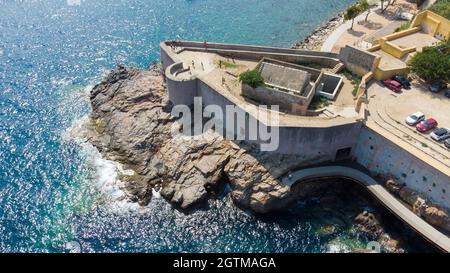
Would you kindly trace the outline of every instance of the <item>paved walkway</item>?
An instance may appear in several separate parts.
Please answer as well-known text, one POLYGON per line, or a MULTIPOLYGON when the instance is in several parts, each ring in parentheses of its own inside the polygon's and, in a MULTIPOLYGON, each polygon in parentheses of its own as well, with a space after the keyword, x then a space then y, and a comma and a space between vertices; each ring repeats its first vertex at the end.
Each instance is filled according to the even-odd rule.
MULTIPOLYGON (((321 51, 328 52, 332 52, 332 50, 334 46, 341 36, 350 29, 352 21, 350 20, 349 20, 345 22, 335 30, 328 37, 324 42, 321 48, 321 51)), ((355 24, 356 24, 361 21, 365 20, 366 14, 367 13, 363 13, 355 18, 354 23, 355 24)), ((372 11, 375 12, 376 8, 372 11)))
POLYGON ((291 186, 299 181, 308 179, 326 177, 341 177, 349 179, 361 184, 379 201, 388 209, 404 222, 410 226, 431 243, 447 253, 450 253, 450 239, 422 219, 405 206, 376 181, 371 177, 360 171, 349 167, 339 166, 326 166, 299 170, 288 175, 282 178, 282 183, 286 185, 291 186))
POLYGON ((371 44, 366 41, 376 39, 371 36, 373 35, 378 36, 387 32, 391 33, 398 26, 407 21, 396 20, 394 12, 401 8, 404 12, 413 13, 417 12, 415 5, 404 0, 398 0, 395 4, 389 7, 387 11, 382 14, 378 11, 381 9, 381 5, 372 8, 367 22, 362 22, 366 19, 367 12, 364 12, 355 18, 354 23, 354 29, 350 31, 351 24, 351 20, 345 22, 331 33, 323 43, 320 51, 333 52, 339 52, 340 48, 346 45, 351 45, 363 48, 368 48, 371 44))

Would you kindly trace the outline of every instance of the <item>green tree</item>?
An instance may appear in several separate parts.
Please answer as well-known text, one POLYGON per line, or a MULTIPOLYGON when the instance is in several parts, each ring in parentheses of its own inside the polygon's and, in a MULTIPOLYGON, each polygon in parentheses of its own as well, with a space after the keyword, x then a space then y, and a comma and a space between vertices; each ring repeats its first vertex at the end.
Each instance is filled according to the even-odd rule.
POLYGON ((254 88, 264 85, 264 81, 259 72, 257 69, 253 69, 255 70, 249 70, 240 74, 239 76, 239 80, 244 84, 246 84, 254 88))
POLYGON ((389 6, 393 5, 396 1, 396 0, 382 0, 381 3, 381 12, 383 13, 387 10, 389 6), (387 3, 385 7, 383 9, 383 5, 385 1, 387 1, 387 3))
POLYGON ((438 14, 450 20, 450 0, 439 0, 433 4, 429 9, 433 12, 438 14))
POLYGON ((360 12, 362 12, 367 11, 365 19, 366 23, 367 22, 369 14, 370 14, 371 10, 370 4, 369 4, 368 0, 360 0, 358 3, 359 9, 360 7, 360 12))
POLYGON ((380 0, 381 6, 381 10, 383 13, 384 7, 384 2, 387 0, 380 0))
POLYGON ((355 18, 360 14, 361 14, 361 10, 358 4, 359 3, 357 3, 352 5, 345 11, 344 16, 344 20, 352 20, 351 28, 349 29, 353 29, 354 21, 355 18))
POLYGON ((418 76, 431 83, 434 82, 442 82, 446 83, 450 82, 450 43, 447 41, 437 46, 427 47, 423 48, 422 52, 418 52, 410 61, 408 64, 412 72, 416 73, 418 76))

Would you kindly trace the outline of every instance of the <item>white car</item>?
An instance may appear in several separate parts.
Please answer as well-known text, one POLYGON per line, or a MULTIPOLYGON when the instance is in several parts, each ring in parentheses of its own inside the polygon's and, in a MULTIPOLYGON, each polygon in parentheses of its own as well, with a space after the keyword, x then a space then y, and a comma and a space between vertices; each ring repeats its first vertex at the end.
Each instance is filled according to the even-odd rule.
POLYGON ((405 120, 408 125, 413 126, 424 120, 425 120, 425 115, 421 112, 417 112, 413 114, 412 114, 405 119, 407 120, 405 120))
POLYGON ((437 129, 430 134, 431 138, 437 141, 441 141, 450 138, 450 129, 446 128, 440 128, 438 129, 437 129))

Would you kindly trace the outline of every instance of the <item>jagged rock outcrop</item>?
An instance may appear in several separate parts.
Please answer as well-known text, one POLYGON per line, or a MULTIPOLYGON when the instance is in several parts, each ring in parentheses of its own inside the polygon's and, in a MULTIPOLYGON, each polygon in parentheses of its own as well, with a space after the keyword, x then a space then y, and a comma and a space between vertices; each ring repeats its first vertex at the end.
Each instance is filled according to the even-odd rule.
POLYGON ((90 95, 92 110, 84 137, 94 145, 107 157, 123 164, 125 168, 133 170, 135 175, 120 177, 124 183, 124 189, 131 199, 145 205, 151 200, 152 189, 160 190, 161 195, 181 209, 189 209, 203 202, 210 196, 220 193, 224 183, 230 183, 232 191, 231 196, 238 206, 259 213, 263 213, 282 208, 293 199, 288 187, 281 184, 278 179, 286 170, 305 162, 299 157, 263 153, 248 144, 228 141, 212 131, 207 132, 200 136, 189 137, 172 133, 179 125, 170 113, 170 106, 167 101, 164 82, 158 66, 146 71, 119 65, 99 84, 94 87, 90 95))
POLYGON ((382 225, 379 219, 379 217, 377 217, 372 213, 365 211, 355 217, 355 223, 357 228, 361 231, 365 233, 374 239, 376 239, 381 236, 384 232, 382 225))
POLYGON ((388 179, 385 184, 386 189, 392 193, 397 196, 403 201, 409 205, 414 213, 421 217, 429 223, 438 227, 450 233, 450 217, 448 211, 445 209, 433 204, 425 199, 417 192, 399 183, 392 179, 388 179))
POLYGON ((387 190, 394 194, 398 195, 400 191, 403 187, 404 186, 398 183, 395 180, 391 179, 390 179, 386 181, 385 186, 387 190))

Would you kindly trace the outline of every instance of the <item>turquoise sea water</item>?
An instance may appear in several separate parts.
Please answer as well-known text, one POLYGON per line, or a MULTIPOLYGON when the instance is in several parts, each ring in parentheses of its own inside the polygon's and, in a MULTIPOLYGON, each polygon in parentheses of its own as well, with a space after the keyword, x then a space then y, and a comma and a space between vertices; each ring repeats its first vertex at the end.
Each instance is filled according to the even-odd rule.
POLYGON ((235 208, 227 196, 210 202, 209 207, 188 215, 177 211, 156 195, 148 207, 142 208, 125 200, 115 181, 117 166, 100 158, 95 150, 70 138, 66 132, 88 113, 87 93, 90 87, 118 62, 144 68, 158 60, 158 43, 166 39, 186 39, 282 46, 288 47, 303 37, 325 20, 346 7, 353 0, 140 0, 68 0, 29 1, 0 0, 0 252, 57 252, 68 251, 67 242, 84 251, 103 251, 194 252, 198 251, 255 252, 319 252, 352 247, 363 247, 366 240, 362 237, 353 235, 343 227, 339 229, 339 236, 323 237, 320 231, 324 224, 340 224, 334 220, 296 213, 295 209, 275 217, 256 218, 235 208))

